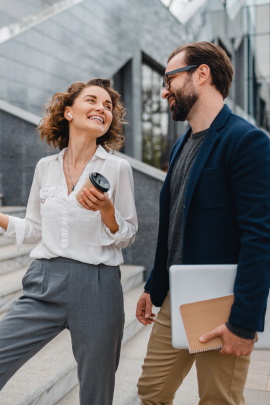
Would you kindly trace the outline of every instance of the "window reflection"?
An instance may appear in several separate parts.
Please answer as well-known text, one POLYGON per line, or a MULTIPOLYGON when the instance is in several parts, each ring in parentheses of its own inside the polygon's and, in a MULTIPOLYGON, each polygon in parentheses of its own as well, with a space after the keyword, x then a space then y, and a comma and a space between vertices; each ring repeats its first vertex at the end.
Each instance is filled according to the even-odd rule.
POLYGON ((270 4, 266 5, 258 5, 254 7, 250 7, 251 14, 254 14, 256 22, 251 40, 254 45, 254 57, 255 61, 254 72, 253 94, 254 104, 254 117, 259 125, 269 131, 270 131, 270 4))
MULTIPOLYGON (((245 40, 248 53, 248 58, 246 59, 246 75, 245 79, 247 91, 247 96, 248 103, 247 108, 247 112, 255 118, 257 125, 270 132, 270 7, 269 3, 261 5, 255 5, 253 0, 253 4, 247 7, 248 34, 245 40)), ((240 93, 240 82, 235 85, 237 89, 236 96, 236 101, 242 100, 240 93)), ((245 66, 240 61, 240 52, 237 53, 236 65, 242 65, 245 70, 245 66)), ((239 79, 240 75, 236 78, 239 79)))
POLYGON ((142 68, 142 122, 143 144, 143 161, 158 168, 162 168, 167 161, 168 125, 168 105, 167 101, 161 98, 161 94, 162 72, 159 72, 148 64, 143 61, 142 68))

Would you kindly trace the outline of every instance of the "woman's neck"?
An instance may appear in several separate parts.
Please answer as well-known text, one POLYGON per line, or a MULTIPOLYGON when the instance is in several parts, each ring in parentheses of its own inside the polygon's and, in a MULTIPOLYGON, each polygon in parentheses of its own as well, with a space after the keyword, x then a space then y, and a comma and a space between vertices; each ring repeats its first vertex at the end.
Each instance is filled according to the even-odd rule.
POLYGON ((78 140, 74 141, 70 138, 67 149, 69 163, 70 167, 74 169, 79 166, 86 165, 91 159, 94 155, 97 149, 96 140, 92 141, 91 143, 89 142, 79 142, 78 140))

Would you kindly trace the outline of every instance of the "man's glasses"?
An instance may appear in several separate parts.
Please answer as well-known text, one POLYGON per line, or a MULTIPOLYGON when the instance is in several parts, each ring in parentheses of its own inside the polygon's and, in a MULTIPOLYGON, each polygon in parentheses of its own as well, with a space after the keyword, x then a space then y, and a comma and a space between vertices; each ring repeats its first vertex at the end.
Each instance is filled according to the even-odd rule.
POLYGON ((197 65, 190 65, 174 70, 170 71, 165 73, 163 77, 163 88, 164 86, 166 90, 169 90, 170 88, 170 80, 168 76, 185 71, 188 71, 192 69, 192 68, 196 68, 199 66, 197 65))

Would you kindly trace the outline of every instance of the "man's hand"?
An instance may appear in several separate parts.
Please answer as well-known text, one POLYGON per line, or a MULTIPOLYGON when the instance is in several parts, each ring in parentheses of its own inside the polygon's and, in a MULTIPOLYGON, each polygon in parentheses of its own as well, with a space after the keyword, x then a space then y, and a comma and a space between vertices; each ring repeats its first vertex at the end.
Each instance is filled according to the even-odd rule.
POLYGON ((139 321, 140 322, 144 325, 150 324, 155 321, 154 320, 153 318, 156 314, 152 313, 152 304, 150 296, 151 295, 147 293, 143 293, 140 297, 137 304, 136 312, 136 316, 139 321))
POLYGON ((222 348, 220 351, 221 354, 228 355, 241 356, 245 356, 251 353, 254 347, 255 339, 244 339, 239 337, 235 335, 229 331, 225 324, 223 324, 214 329, 208 333, 205 334, 198 339, 203 343, 207 342, 217 336, 221 337, 224 343, 222 348))

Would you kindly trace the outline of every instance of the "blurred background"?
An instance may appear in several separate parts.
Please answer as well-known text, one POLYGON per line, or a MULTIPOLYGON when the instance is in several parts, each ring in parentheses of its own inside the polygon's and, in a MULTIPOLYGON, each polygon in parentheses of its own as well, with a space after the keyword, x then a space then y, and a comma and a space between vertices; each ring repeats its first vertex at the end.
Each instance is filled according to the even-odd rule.
POLYGON ((185 124, 173 122, 170 118, 167 102, 160 97, 162 79, 168 54, 176 47, 186 42, 204 40, 211 41, 222 46, 231 59, 235 70, 234 80, 229 97, 226 101, 235 113, 239 113, 269 133, 270 129, 270 2, 265 0, 110 0, 97 1, 93 0, 0 0, 0 115, 2 122, 0 133, 1 158, 0 165, 0 191, 5 197, 5 204, 25 204, 32 178, 33 168, 39 158, 50 151, 36 139, 32 139, 27 131, 21 135, 25 140, 23 147, 14 133, 8 134, 7 128, 11 128, 14 117, 9 116, 16 106, 26 113, 41 117, 42 107, 55 92, 65 90, 70 83, 95 77, 110 78, 122 97, 127 109, 126 143, 123 153, 158 168, 166 169, 169 153, 175 141, 185 129, 185 124), (25 194, 11 200, 4 177, 12 167, 16 144, 19 149, 21 182, 25 184, 25 194), (27 146, 28 158, 22 152, 27 146), (29 160, 29 145, 31 145, 31 155, 29 160))
MULTIPOLYGON (((225 101, 234 112, 246 118, 270 135, 270 1, 262 0, 25 0, 0 0, 0 206, 0 211, 12 215, 24 217, 35 166, 41 157, 58 152, 40 141, 36 128, 43 114, 42 108, 56 92, 64 91, 71 83, 97 77, 110 78, 115 88, 120 92, 127 110, 126 143, 121 155, 129 161, 133 170, 139 227, 135 243, 124 251, 125 266, 121 266, 126 318, 121 361, 117 374, 114 405, 139 405, 136 387, 151 328, 142 328, 135 317, 136 302, 142 291, 145 277, 152 268, 156 246, 159 212, 158 202, 160 189, 166 175, 170 151, 175 141, 187 129, 187 123, 172 122, 167 102, 160 97, 162 81, 168 55, 178 46, 188 42, 207 40, 220 45, 230 57, 235 73, 229 96, 225 101)), ((79 399, 76 363, 72 355, 69 333, 64 331, 21 369, 0 394, 0 405, 79 405, 79 399)), ((33 246, 23 246, 19 252, 5 236, 0 228, 0 317, 4 315, 14 299, 22 294, 21 280, 31 260, 28 256, 33 246)), ((253 355, 245 391, 247 405, 270 405, 270 352, 255 351, 253 355)), ((196 372, 194 367, 176 396, 174 404, 194 405, 198 403, 196 372)))

